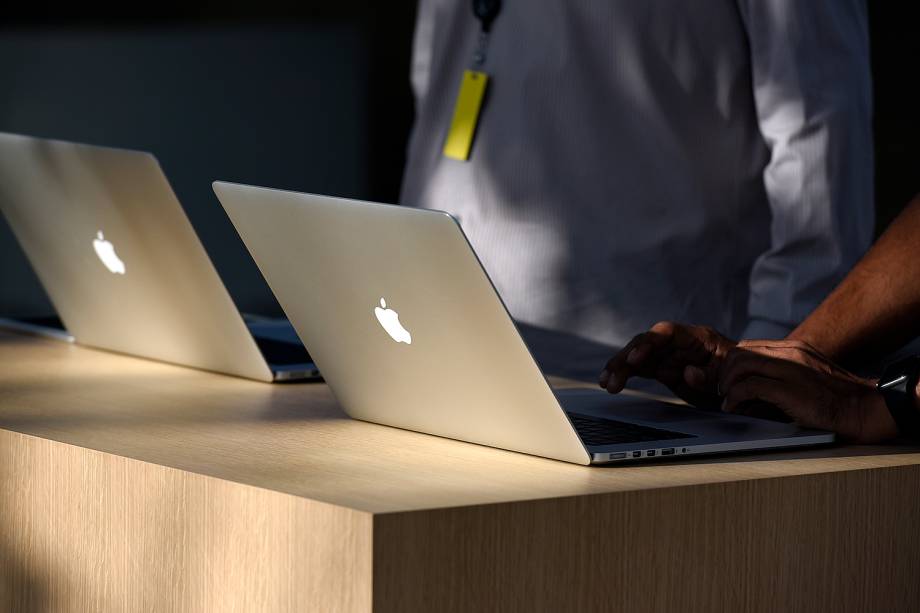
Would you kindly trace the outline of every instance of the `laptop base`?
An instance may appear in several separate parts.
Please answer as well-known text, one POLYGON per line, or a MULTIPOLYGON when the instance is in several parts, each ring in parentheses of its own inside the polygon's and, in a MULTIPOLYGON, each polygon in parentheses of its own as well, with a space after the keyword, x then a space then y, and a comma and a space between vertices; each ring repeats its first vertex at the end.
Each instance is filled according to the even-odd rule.
POLYGON ((680 456, 764 450, 825 444, 834 442, 834 433, 802 428, 791 423, 696 409, 687 405, 646 398, 642 394, 610 395, 606 391, 590 389, 555 390, 557 399, 566 412, 589 451, 592 464, 666 459, 680 456), (611 435, 605 441, 606 429, 611 435))
MULTIPOLYGON (((321 376, 313 361, 287 320, 245 316, 244 319, 272 372, 276 382, 312 380, 321 380, 321 376)), ((0 327, 18 332, 70 343, 75 343, 75 337, 68 332, 57 315, 46 315, 20 318, 0 318, 0 327)))

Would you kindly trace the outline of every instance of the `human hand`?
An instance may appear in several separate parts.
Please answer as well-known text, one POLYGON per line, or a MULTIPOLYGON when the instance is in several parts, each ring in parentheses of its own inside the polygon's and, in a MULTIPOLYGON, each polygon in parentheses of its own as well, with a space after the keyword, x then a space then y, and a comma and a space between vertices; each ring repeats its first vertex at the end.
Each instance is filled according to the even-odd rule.
POLYGON ((611 393, 618 393, 624 388, 629 378, 636 376, 658 380, 669 388, 678 397, 697 406, 718 406, 719 400, 717 392, 718 375, 723 357, 737 344, 709 327, 687 325, 670 322, 659 322, 648 331, 638 335, 609 360, 599 378, 599 385, 611 393))
POLYGON ((724 394, 722 411, 745 413, 750 403, 766 403, 779 409, 801 426, 835 431, 843 438, 860 443, 871 443, 893 438, 897 435, 897 427, 873 381, 856 376, 834 364, 811 346, 793 341, 772 342, 767 346, 757 345, 755 340, 751 346, 740 345, 725 356, 721 368, 718 387, 724 394))
POLYGON ((736 348, 775 358, 797 363, 830 375, 838 375, 844 377, 855 377, 851 373, 836 364, 815 346, 804 341, 783 339, 784 340, 741 340, 736 348))

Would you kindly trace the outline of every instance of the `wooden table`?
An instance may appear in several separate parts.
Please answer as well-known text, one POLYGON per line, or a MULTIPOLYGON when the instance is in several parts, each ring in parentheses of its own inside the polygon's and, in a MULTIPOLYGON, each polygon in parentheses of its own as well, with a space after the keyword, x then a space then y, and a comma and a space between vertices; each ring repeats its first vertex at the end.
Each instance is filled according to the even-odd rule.
POLYGON ((690 460, 644 466, 582 467, 350 420, 323 384, 269 385, 0 332, 0 611, 833 611, 918 611, 920 602, 920 449, 891 446, 851 447, 690 460))

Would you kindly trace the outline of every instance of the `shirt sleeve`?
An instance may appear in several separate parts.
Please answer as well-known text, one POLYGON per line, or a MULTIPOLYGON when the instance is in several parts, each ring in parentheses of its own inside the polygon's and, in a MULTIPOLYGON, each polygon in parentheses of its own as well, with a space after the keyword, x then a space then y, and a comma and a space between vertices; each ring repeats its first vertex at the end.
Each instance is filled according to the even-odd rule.
POLYGON ((763 176, 772 216, 770 248, 756 260, 750 276, 749 321, 742 337, 784 336, 811 312, 838 283, 869 246, 874 232, 872 110, 867 8, 864 0, 737 0, 749 39, 754 98, 762 135, 771 151, 763 176))

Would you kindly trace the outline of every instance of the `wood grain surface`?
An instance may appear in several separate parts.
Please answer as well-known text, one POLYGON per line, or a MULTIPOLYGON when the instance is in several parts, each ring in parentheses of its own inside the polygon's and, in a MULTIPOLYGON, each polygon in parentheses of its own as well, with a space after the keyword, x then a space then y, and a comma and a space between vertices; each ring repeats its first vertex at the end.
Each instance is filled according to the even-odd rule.
POLYGON ((915 446, 834 447, 804 451, 719 457, 642 466, 582 467, 350 420, 323 384, 269 385, 0 332, 0 612, 169 611, 920 611, 920 454, 915 446))
POLYGON ((0 430, 0 610, 20 613, 180 611, 196 612, 315 611, 369 611, 371 606, 372 516, 365 513, 15 433, 0 430))
POLYGON ((377 516, 374 531, 374 612, 437 611, 446 613, 472 611, 557 612, 561 611, 750 612, 854 612, 920 612, 920 467, 908 466, 882 470, 866 470, 619 493, 377 516))

